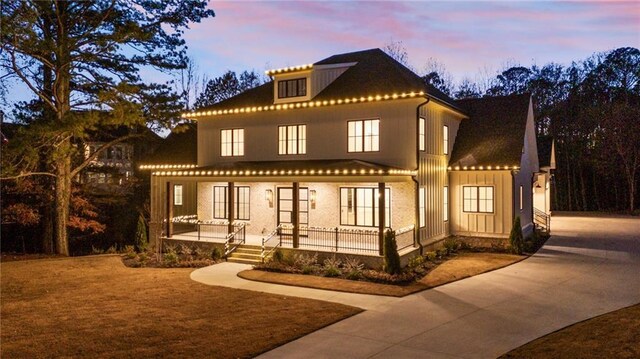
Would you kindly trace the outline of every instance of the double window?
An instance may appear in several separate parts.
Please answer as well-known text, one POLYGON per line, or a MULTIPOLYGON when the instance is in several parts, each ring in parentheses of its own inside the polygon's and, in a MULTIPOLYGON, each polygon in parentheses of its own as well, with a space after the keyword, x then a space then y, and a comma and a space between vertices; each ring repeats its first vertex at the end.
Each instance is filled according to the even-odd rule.
POLYGON ((306 125, 287 125, 285 126, 279 126, 279 155, 294 154, 306 154, 306 125))
MULTIPOLYGON (((377 226, 379 217, 378 204, 378 188, 366 188, 342 187, 340 190, 341 216, 341 225, 366 226, 377 226)), ((391 195, 390 188, 385 188, 385 226, 388 227, 391 225, 391 210, 390 206, 391 200, 391 195)))
POLYGON ((480 213, 493 213, 494 209, 494 188, 491 186, 463 186, 463 212, 480 213))
POLYGON ((362 120, 348 121, 348 152, 368 152, 379 151, 379 119, 371 119, 369 120, 362 120))
POLYGON ((221 156, 244 156, 244 129, 222 129, 221 132, 221 156))
MULTIPOLYGON (((234 219, 243 220, 249 220, 250 218, 249 214, 250 210, 250 187, 246 186, 238 186, 233 188, 235 192, 234 205, 234 219)), ((228 187, 224 186, 214 186, 213 191, 213 217, 217 219, 228 219, 228 187)))
POLYGON ((284 80, 278 81, 278 98, 286 98, 295 97, 306 96, 307 92, 306 85, 306 78, 298 78, 300 79, 284 80))

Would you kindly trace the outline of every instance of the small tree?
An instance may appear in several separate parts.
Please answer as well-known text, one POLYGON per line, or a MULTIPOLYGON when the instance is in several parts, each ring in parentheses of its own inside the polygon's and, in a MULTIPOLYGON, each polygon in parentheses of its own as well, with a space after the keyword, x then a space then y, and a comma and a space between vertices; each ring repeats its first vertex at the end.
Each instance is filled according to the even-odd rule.
POLYGON ((395 232, 391 230, 386 230, 384 237, 384 269, 386 273, 392 274, 396 274, 400 273, 401 269, 400 258, 397 250, 397 246, 395 232))
POLYGON ((136 231, 135 244, 139 251, 143 252, 147 249, 148 243, 147 228, 145 220, 143 215, 139 214, 136 231))
POLYGON ((522 254, 524 245, 524 239, 521 224, 520 217, 516 215, 513 225, 509 238, 511 247, 511 251, 516 254, 522 254))

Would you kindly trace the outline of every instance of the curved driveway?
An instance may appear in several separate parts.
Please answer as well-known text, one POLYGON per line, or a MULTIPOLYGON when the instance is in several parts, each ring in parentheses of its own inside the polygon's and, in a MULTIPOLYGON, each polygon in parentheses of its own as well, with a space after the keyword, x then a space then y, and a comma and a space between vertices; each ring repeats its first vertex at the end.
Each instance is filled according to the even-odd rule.
MULTIPOLYGON (((262 355, 263 358, 493 358, 534 339, 579 321, 640 302, 640 219, 631 217, 593 216, 581 214, 564 214, 552 217, 552 237, 537 254, 526 260, 505 268, 398 299, 371 301, 367 311, 327 327, 262 355)), ((350 298, 345 298, 345 304, 352 304, 350 298)))

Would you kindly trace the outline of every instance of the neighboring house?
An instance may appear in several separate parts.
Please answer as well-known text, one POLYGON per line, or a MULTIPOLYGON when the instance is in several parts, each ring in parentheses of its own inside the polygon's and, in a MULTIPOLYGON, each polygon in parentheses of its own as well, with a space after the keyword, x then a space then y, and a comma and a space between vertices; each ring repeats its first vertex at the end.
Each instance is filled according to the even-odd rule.
POLYGON ((152 131, 144 127, 133 129, 122 126, 114 129, 102 129, 89 134, 88 139, 83 142, 84 158, 87 158, 94 153, 102 146, 121 137, 137 133, 141 135, 113 145, 100 153, 82 172, 79 178, 80 182, 86 185, 108 188, 120 186, 135 179, 136 165, 140 158, 148 158, 160 142, 160 138, 152 131))
POLYGON ((454 101, 379 49, 330 56, 314 64, 268 71, 272 81, 214 105, 183 115, 198 122, 196 162, 174 160, 169 153, 164 162, 140 167, 153 171, 151 185, 151 239, 165 238, 207 241, 224 243, 227 255, 237 248, 232 243, 262 244, 258 257, 268 255, 271 247, 278 246, 329 252, 357 253, 375 257, 382 255, 382 237, 387 228, 395 229, 401 254, 407 255, 453 234, 507 238, 515 216, 521 216, 524 231, 532 230, 532 179, 539 170, 531 101, 528 95, 460 101, 454 101))

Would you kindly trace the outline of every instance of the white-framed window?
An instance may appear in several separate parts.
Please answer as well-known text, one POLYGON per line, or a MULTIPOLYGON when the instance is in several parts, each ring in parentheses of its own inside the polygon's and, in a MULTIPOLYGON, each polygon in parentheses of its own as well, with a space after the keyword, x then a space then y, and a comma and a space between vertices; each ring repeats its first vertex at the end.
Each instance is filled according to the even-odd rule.
MULTIPOLYGON (((234 199, 234 219, 243 220, 250 220, 250 186, 235 186, 234 189, 235 194, 234 199)), ((228 186, 214 186, 213 191, 213 217, 217 219, 228 219, 228 186)))
POLYGON ((425 134, 426 128, 426 122, 425 118, 420 117, 419 120, 419 140, 418 138, 419 144, 419 150, 421 151, 425 151, 426 147, 426 132, 425 134))
POLYGON ((426 225, 426 209, 425 205, 426 201, 426 191, 424 187, 420 187, 419 190, 419 226, 421 227, 425 227, 426 225))
POLYGON ((306 154, 306 125, 286 125, 284 126, 279 126, 279 155, 294 154, 306 154))
POLYGON ((183 205, 183 185, 177 184, 175 185, 174 186, 174 205, 183 205))
POLYGON ((519 187, 519 209, 522 210, 523 210, 523 187, 521 184, 519 187))
POLYGON ((372 152, 379 151, 379 127, 380 119, 371 119, 369 120, 360 120, 348 121, 348 152, 372 152))
POLYGON ((494 209, 494 188, 491 186, 463 186, 463 211, 473 213, 493 213, 494 209))
POLYGON ((225 129, 221 130, 221 156, 244 156, 244 129, 240 128, 235 129, 225 129))
POLYGON ((444 125, 443 128, 443 154, 447 155, 449 152, 449 127, 446 125, 444 125))
MULTIPOLYGON (((378 211, 378 188, 340 187, 341 218, 340 225, 365 226, 377 226, 379 214, 378 211)), ((385 188, 385 226, 390 228, 391 222, 391 193, 390 188, 385 188)))
POLYGON ((278 98, 288 98, 293 97, 306 96, 306 78, 300 78, 296 79, 284 80, 278 81, 278 98))
POLYGON ((449 217, 449 199, 448 186, 444 186, 443 189, 443 219, 445 222, 448 221, 449 217))

